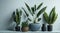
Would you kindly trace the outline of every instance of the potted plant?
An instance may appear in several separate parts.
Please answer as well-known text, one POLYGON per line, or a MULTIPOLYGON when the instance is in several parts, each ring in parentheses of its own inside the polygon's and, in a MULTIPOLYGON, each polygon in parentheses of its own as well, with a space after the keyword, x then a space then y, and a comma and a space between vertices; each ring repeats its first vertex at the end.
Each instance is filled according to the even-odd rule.
POLYGON ((56 21, 58 14, 56 14, 55 10, 55 6, 54 9, 53 7, 51 11, 49 15, 49 17, 45 11, 43 15, 45 21, 48 23, 47 29, 48 31, 52 31, 52 26, 53 28, 52 24, 56 21))
POLYGON ((33 7, 29 7, 27 3, 25 3, 26 6, 31 15, 33 19, 29 18, 30 16, 26 11, 24 8, 22 8, 26 14, 28 18, 28 20, 29 20, 34 23, 29 24, 29 29, 32 31, 36 31, 40 29, 40 25, 41 24, 37 23, 38 22, 42 19, 38 17, 45 11, 46 7, 45 7, 40 10, 39 9, 40 9, 43 3, 41 3, 37 8, 35 4, 33 7), (37 14, 36 11, 38 11, 39 10, 39 11, 37 14))
POLYGON ((46 31, 46 24, 42 24, 41 31, 46 31))
POLYGON ((24 32, 30 31, 29 30, 29 28, 28 21, 24 22, 22 22, 22 29, 20 29, 24 32))
POLYGON ((20 26, 17 26, 20 24, 22 12, 21 9, 19 12, 18 9, 16 9, 16 13, 14 10, 13 15, 13 19, 16 23, 15 31, 16 29, 16 31, 20 31, 20 26))

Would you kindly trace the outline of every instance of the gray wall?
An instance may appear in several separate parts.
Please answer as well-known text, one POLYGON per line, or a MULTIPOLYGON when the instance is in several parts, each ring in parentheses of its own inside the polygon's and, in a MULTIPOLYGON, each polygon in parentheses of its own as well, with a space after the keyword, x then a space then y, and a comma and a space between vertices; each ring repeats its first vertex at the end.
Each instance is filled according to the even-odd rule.
MULTIPOLYGON (((60 1, 56 0, 0 0, 0 30, 5 30, 9 27, 12 22, 13 22, 11 16, 12 18, 12 13, 15 9, 19 8, 19 10, 22 6, 26 8, 24 4, 24 2, 28 3, 28 5, 33 6, 34 4, 38 4, 37 5, 41 3, 42 1, 44 3, 42 7, 41 8, 45 6, 47 6, 46 12, 49 14, 50 10, 55 6, 56 8, 56 12, 59 14, 60 14, 60 9, 59 10, 60 4, 59 5, 60 1)), ((58 19, 56 21, 53 25, 53 31, 60 31, 60 27, 59 24, 60 26, 60 22, 59 18, 60 20, 60 15, 59 16, 58 14, 58 19)), ((42 23, 44 21, 42 20, 39 22, 42 23)))

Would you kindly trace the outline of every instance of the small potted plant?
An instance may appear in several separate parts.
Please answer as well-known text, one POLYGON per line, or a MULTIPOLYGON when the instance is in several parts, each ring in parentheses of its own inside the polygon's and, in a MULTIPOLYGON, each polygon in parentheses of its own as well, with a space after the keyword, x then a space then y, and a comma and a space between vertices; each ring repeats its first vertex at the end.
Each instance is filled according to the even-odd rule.
POLYGON ((28 17, 30 17, 29 12, 28 14, 24 8, 22 8, 26 14, 28 18, 28 20, 29 20, 34 23, 29 24, 29 30, 34 31, 36 31, 40 29, 40 24, 36 22, 38 22, 42 19, 38 17, 45 11, 46 7, 45 7, 40 10, 39 9, 40 9, 43 3, 41 3, 37 8, 35 4, 33 7, 29 7, 27 3, 25 3, 26 6, 31 15, 33 19, 33 20, 30 18, 28 17), (35 11, 38 11, 39 10, 39 12, 38 13, 35 11))
POLYGON ((16 23, 15 31, 16 29, 16 31, 20 31, 20 26, 17 26, 20 24, 22 12, 21 9, 19 12, 18 9, 16 9, 16 13, 14 10, 13 15, 13 19, 16 23))
POLYGON ((49 17, 45 11, 43 15, 45 21, 48 23, 47 29, 48 31, 52 31, 52 26, 53 28, 52 24, 56 21, 58 14, 56 14, 55 10, 55 6, 54 9, 53 7, 51 11, 49 15, 49 17))
POLYGON ((47 29, 46 28, 46 24, 42 24, 41 31, 46 31, 47 29))
POLYGON ((20 29, 24 32, 30 31, 29 30, 29 28, 28 21, 24 22, 22 22, 22 29, 20 29))

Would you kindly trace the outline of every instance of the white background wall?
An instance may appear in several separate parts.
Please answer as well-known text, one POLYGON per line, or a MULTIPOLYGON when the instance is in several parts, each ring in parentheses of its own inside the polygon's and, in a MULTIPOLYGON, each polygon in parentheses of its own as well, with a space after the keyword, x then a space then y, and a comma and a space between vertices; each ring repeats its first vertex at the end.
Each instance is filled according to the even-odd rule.
MULTIPOLYGON (((55 6, 56 7, 56 11, 58 14, 58 18, 54 24, 53 25, 53 31, 60 31, 60 25, 59 27, 60 23, 60 14, 59 16, 60 12, 60 3, 59 5, 60 1, 60 0, 0 0, 0 30, 4 30, 8 28, 13 21, 11 19, 12 13, 15 9, 23 7, 25 7, 24 2, 28 3, 28 5, 33 6, 34 4, 38 4, 37 5, 41 3, 42 2, 43 2, 43 6, 41 7, 47 6, 46 12, 49 14, 50 10, 55 6)), ((40 21, 40 22, 44 22, 42 21, 44 20, 40 21)))

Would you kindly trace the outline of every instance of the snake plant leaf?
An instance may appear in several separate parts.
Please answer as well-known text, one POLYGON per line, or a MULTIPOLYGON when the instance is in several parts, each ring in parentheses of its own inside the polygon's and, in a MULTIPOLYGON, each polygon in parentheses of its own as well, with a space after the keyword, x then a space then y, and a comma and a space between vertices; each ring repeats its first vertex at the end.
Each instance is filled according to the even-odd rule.
POLYGON ((20 8, 20 17, 22 14, 22 10, 20 8))
POLYGON ((29 11, 31 12, 30 8, 26 2, 25 4, 26 6, 29 11))
POLYGON ((16 17, 16 22, 18 26, 20 24, 19 20, 20 20, 17 14, 16 17))
POLYGON ((24 11, 27 17, 29 16, 25 9, 22 7, 22 8, 24 11))
POLYGON ((20 15, 19 17, 19 12, 17 8, 16 11, 16 22, 18 26, 20 23, 20 17, 19 19, 20 15))
POLYGON ((44 11, 43 17, 45 21, 49 24, 48 21, 49 23, 49 17, 47 13, 45 12, 44 11))
POLYGON ((38 21, 42 20, 40 19, 42 18, 38 18, 38 21))
POLYGON ((53 16, 52 20, 52 24, 56 21, 58 14, 56 14, 55 10, 55 6, 53 9, 53 15, 51 16, 53 16))
POLYGON ((31 8, 29 7, 27 3, 25 3, 26 6, 29 12, 32 14, 31 8))
POLYGON ((53 21, 55 14, 55 8, 56 7, 52 8, 51 13, 50 11, 49 18, 50 24, 54 23, 53 22, 53 21))
POLYGON ((34 9, 36 12, 36 5, 34 5, 34 9))
POLYGON ((28 18, 29 21, 32 21, 30 20, 32 19, 28 18))
POLYGON ((53 25, 54 21, 53 23, 56 13, 55 12, 55 6, 52 11, 53 11, 52 20, 51 19, 53 25))
POLYGON ((32 13, 35 14, 36 9, 36 5, 33 6, 35 7, 31 7, 32 13))
POLYGON ((13 11, 13 18, 15 15, 15 11, 13 11))
POLYGON ((21 22, 22 10, 20 8, 20 16, 19 14, 20 18, 20 20, 19 18, 20 22, 21 22))
POLYGON ((55 12, 55 8, 53 8, 50 13, 49 16, 51 19, 53 12, 54 10, 55 12))
POLYGON ((40 8, 42 8, 40 7, 44 4, 42 3, 38 5, 37 10, 40 8))
POLYGON ((43 8, 38 12, 37 17, 39 17, 46 9, 46 7, 43 8))
POLYGON ((14 21, 15 21, 16 23, 15 12, 14 10, 12 16, 14 21))
POLYGON ((58 15, 59 14, 55 15, 53 23, 54 22, 55 22, 58 16, 58 15))
POLYGON ((35 11, 33 6, 32 8, 31 6, 31 9, 34 15, 34 11, 35 11))

